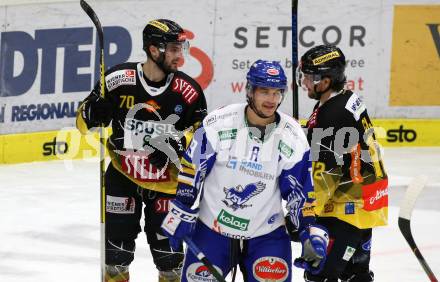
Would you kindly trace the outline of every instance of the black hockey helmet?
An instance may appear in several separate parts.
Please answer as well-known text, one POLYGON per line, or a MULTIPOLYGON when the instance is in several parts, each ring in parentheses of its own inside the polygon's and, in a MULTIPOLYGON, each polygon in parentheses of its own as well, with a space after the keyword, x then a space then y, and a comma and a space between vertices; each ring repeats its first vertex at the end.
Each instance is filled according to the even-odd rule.
POLYGON ((301 86, 302 79, 304 74, 313 75, 313 80, 316 85, 320 80, 327 77, 331 80, 330 88, 336 91, 342 90, 346 81, 345 70, 346 63, 344 54, 339 48, 333 45, 320 45, 312 48, 305 53, 302 57, 296 73, 298 86, 301 86))
POLYGON ((151 56, 149 50, 149 46, 152 45, 156 46, 161 52, 165 52, 166 46, 169 43, 180 43, 184 44, 184 47, 187 48, 188 41, 186 40, 186 36, 184 30, 180 25, 173 21, 166 19, 157 19, 149 22, 148 23, 143 30, 143 48, 149 57, 151 56))

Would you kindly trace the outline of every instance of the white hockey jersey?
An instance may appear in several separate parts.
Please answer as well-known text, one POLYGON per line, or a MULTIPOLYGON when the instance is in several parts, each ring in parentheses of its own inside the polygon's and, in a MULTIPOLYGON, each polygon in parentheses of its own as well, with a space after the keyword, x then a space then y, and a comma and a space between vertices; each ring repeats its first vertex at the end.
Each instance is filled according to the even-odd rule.
POLYGON ((203 120, 203 125, 196 133, 189 148, 182 158, 182 169, 178 178, 177 200, 193 208, 199 208, 199 219, 206 225, 224 236, 240 239, 249 239, 269 233, 285 223, 281 199, 288 201, 287 208, 295 226, 300 229, 305 223, 314 221, 314 196, 311 175, 311 163, 309 159, 309 147, 305 134, 297 121, 282 113, 277 113, 279 120, 275 128, 265 134, 264 143, 259 137, 258 131, 247 126, 245 114, 246 104, 234 104, 213 111, 203 120))

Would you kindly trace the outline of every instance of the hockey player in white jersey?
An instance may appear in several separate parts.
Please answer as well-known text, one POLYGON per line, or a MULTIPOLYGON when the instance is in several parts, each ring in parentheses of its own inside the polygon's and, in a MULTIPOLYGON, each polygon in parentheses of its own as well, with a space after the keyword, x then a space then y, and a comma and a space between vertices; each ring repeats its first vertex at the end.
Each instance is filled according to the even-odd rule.
MULTIPOLYGON (((188 149, 182 159, 182 169, 178 177, 178 186, 176 199, 170 202, 170 211, 162 223, 162 228, 170 239, 170 244, 177 248, 184 237, 190 237, 225 278, 238 264, 246 281, 291 281, 292 252, 289 237, 286 231, 282 203, 283 198, 286 202, 286 208, 295 227, 299 231, 303 249, 300 260, 312 271, 318 271, 325 260, 328 237, 326 230, 315 224, 314 210, 315 200, 311 175, 311 163, 309 159, 309 147, 306 137, 297 121, 277 110, 283 99, 287 84, 287 80, 281 65, 277 62, 258 60, 251 67, 247 75, 247 104, 234 104, 215 110, 204 119, 203 125, 196 133, 188 149)), ((214 281, 213 277, 206 268, 191 252, 186 252, 181 281, 214 281)))

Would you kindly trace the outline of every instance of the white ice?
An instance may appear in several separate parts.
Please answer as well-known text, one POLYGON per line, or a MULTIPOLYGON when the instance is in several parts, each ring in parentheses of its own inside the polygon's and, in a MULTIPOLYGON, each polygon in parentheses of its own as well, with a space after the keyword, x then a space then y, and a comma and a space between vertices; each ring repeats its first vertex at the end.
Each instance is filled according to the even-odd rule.
MULTIPOLYGON (((99 265, 99 186, 98 182, 99 166, 96 159, 67 162, 58 161, 0 166, 0 281, 17 282, 32 282, 36 281, 55 282, 99 281, 100 272, 99 265)), ((424 174, 430 178, 428 184, 417 202, 412 221, 412 228, 415 239, 422 253, 436 275, 440 278, 440 219, 440 148, 412 148, 390 149, 386 148, 385 153, 385 164, 390 177, 390 201, 389 226, 376 229, 373 236, 371 268, 375 271, 376 281, 389 282, 429 281, 427 277, 398 230, 397 224, 398 206, 409 181, 417 175, 424 174)), ((147 247, 145 236, 141 233, 137 241, 137 248, 134 261, 130 269, 131 282, 157 282, 157 274, 147 247)), ((293 281, 303 281, 300 269, 294 269, 293 281)), ((299 244, 294 244, 294 257, 299 255, 299 244)), ((237 281, 243 281, 239 275, 237 281)))

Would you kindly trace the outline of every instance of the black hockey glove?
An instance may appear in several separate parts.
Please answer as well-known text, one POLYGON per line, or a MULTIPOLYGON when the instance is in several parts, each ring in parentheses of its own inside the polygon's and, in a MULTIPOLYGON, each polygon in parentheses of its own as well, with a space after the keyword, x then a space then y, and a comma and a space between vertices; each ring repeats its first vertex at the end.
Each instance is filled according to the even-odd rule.
POLYGON ((290 237, 291 241, 298 242, 300 241, 299 236, 299 231, 295 229, 289 215, 287 215, 285 216, 286 228, 290 237))
POLYGON ((99 126, 103 123, 106 127, 109 124, 112 118, 113 111, 113 107, 110 101, 106 99, 101 96, 93 89, 92 94, 88 98, 83 109, 83 117, 92 127, 99 126))
POLYGON ((160 140, 163 138, 157 137, 150 139, 149 144, 155 147, 155 151, 150 154, 148 158, 151 164, 155 166, 156 168, 161 169, 167 165, 167 162, 177 163, 180 157, 184 151, 185 147, 183 143, 183 138, 178 141, 172 138, 168 138, 164 140, 160 140))

